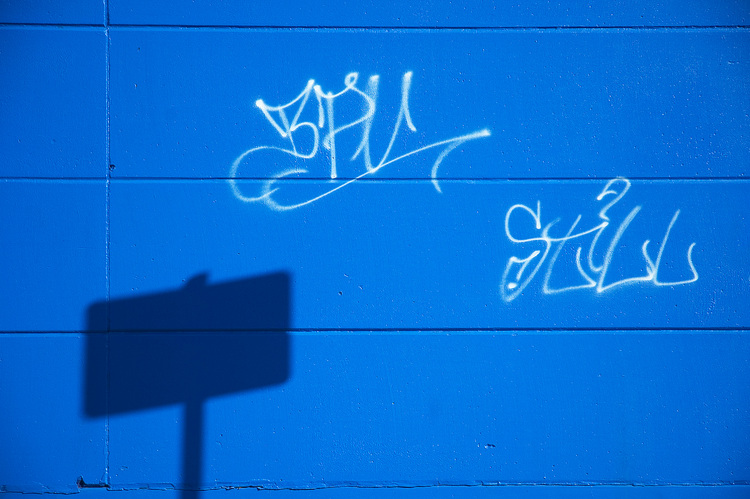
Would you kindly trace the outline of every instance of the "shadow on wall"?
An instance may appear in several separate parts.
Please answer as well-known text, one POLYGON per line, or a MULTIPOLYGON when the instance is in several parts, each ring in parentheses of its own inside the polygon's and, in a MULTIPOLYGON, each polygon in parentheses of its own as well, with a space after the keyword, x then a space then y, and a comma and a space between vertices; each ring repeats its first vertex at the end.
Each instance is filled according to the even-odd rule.
POLYGON ((84 382, 85 412, 89 417, 101 417, 183 403, 185 410, 183 425, 183 498, 195 497, 201 484, 203 403, 208 398, 283 383, 289 378, 289 352, 290 278, 287 273, 278 273, 209 285, 206 274, 196 275, 179 289, 98 303, 89 306, 87 318, 86 365, 84 382))

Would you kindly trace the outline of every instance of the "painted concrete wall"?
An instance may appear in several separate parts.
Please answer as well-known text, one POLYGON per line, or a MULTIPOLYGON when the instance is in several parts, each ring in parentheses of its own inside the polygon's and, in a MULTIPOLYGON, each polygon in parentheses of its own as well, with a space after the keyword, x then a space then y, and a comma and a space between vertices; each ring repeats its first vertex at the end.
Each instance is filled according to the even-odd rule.
POLYGON ((39 1, 0 3, 0 269, 0 491, 105 494, 220 496, 234 492, 315 496, 548 497, 583 493, 598 497, 743 497, 750 492, 750 249, 748 161, 750 145, 750 5, 743 1, 640 2, 631 6, 530 2, 522 6, 488 2, 460 6, 450 2, 285 2, 264 6, 238 2, 39 1))

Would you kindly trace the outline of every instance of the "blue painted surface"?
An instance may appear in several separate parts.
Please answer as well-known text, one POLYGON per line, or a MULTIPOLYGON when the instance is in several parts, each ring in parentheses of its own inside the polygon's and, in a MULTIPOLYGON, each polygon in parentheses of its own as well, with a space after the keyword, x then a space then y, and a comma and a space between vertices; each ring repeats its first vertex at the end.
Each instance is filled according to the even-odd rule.
MULTIPOLYGON (((348 73, 359 73, 358 89, 365 91, 371 75, 380 75, 372 134, 372 161, 376 165, 386 150, 398 117, 403 74, 413 72, 408 101, 415 132, 403 125, 390 158, 444 140, 487 129, 492 136, 469 141, 448 156, 438 171, 441 178, 740 177, 747 174, 746 154, 750 147, 749 34, 746 30, 731 30, 413 31, 313 31, 159 30, 121 29, 112 32, 112 159, 115 177, 227 177, 236 158, 249 149, 261 146, 290 147, 255 104, 260 98, 270 107, 292 102, 312 78, 326 92, 341 92, 348 73)), ((290 163, 293 158, 277 151, 263 151, 247 157, 237 175, 264 178, 294 167, 308 169, 308 177, 328 176, 330 156, 321 144, 315 157, 290 163)), ((366 171, 362 155, 350 162, 363 136, 361 124, 336 135, 340 178, 358 176, 366 171)), ((425 178, 440 149, 432 149, 410 160, 390 164, 369 178, 425 178)), ((338 127, 364 116, 365 99, 351 91, 334 102, 334 120, 338 127)), ((318 122, 319 105, 313 96, 304 107, 298 122, 318 122)), ((311 152, 314 140, 308 126, 295 132, 301 152, 311 152)), ((296 104, 286 110, 291 120, 300 106, 296 104)))
MULTIPOLYGON (((734 483, 749 472, 747 425, 750 421, 747 407, 750 348, 746 335, 733 332, 701 332, 646 334, 619 331, 483 334, 467 332, 437 333, 378 333, 341 331, 331 335, 301 332, 291 337, 291 372, 286 384, 211 400, 204 412, 204 487, 240 485, 274 488, 299 488, 349 485, 378 486, 478 485, 484 483, 589 483, 690 484, 699 476, 704 483, 734 483)), ((180 483, 182 411, 177 407, 129 417, 119 416, 110 418, 110 455, 112 488, 142 487, 146 483, 180 483)), ((113 386, 133 375, 117 362, 111 374, 113 386)), ((123 344, 133 337, 121 333, 112 340, 123 344)))
POLYGON ((20 3, 0 7, 1 115, 0 174, 0 493, 36 492, 207 497, 218 495, 500 497, 745 497, 750 483, 750 365, 747 153, 750 147, 748 2, 661 2, 614 10, 607 6, 424 4, 407 8, 386 3, 331 6, 327 4, 149 3, 112 1, 108 5, 20 3))
POLYGON ((104 178, 106 174, 106 38, 101 30, 83 29, 58 29, 50 27, 27 28, 0 26, 0 65, 3 69, 0 75, 0 111, 3 132, 0 136, 0 147, 3 153, 1 177, 43 177, 69 178, 92 177, 104 178))
MULTIPOLYGON (((512 256, 521 259, 546 248, 544 241, 513 243, 510 238, 541 238, 532 217, 522 210, 512 212, 507 235, 504 222, 511 207, 519 203, 541 210, 541 228, 560 218, 549 232, 558 239, 565 236, 581 214, 576 233, 601 225, 599 214, 604 202, 595 200, 607 181, 523 182, 442 182, 442 195, 426 179, 417 181, 353 183, 312 204, 290 211, 276 213, 261 203, 242 203, 235 199, 226 181, 113 181, 111 227, 111 289, 113 297, 174 287, 197 269, 210 272, 213 282, 229 280, 233 274, 256 275, 282 268, 291 274, 292 327, 333 329, 600 328, 746 328, 750 323, 747 307, 742 307, 750 292, 749 228, 744 214, 750 186, 746 181, 634 181, 625 196, 606 213, 611 221, 595 245, 593 233, 568 241, 553 263, 552 259, 561 243, 552 243, 546 257, 537 256, 518 281, 514 281, 521 265, 513 264, 505 286, 529 280, 524 292, 513 299, 501 293, 502 278, 512 256), (589 284, 576 268, 575 252, 583 247, 583 266, 593 244, 595 265, 600 265, 620 226, 638 205, 642 207, 617 243, 603 285, 550 294, 543 291, 546 275, 550 291, 589 284), (676 210, 680 210, 663 250, 659 283, 692 280, 691 260, 699 280, 675 286, 656 285, 653 279, 612 286, 625 279, 648 276, 641 247, 646 239, 654 260, 676 210)), ((328 181, 306 183, 289 181, 278 184, 277 199, 303 200, 331 188, 328 181)), ((242 182, 243 193, 262 192, 262 182, 242 182)))
POLYGON ((79 24, 104 25, 105 19, 105 3, 101 0, 1 0, 0 5, 0 23, 54 24, 79 24))
MULTIPOLYGON (((228 497, 285 499, 299 497, 316 499, 321 498, 347 498, 351 497, 366 498, 427 498, 450 499, 477 498, 529 498, 536 499, 545 498, 635 498, 639 499, 706 498, 738 499, 747 497, 750 487, 746 486, 656 486, 652 487, 636 486, 582 486, 578 487, 564 486, 441 486, 437 487, 386 487, 370 488, 348 487, 301 490, 276 490, 249 488, 226 490, 201 491, 200 497, 210 499, 228 497)), ((147 499, 179 497, 180 491, 161 488, 115 491, 95 488, 82 490, 80 497, 91 499, 114 498, 127 496, 147 499)), ((18 493, 7 493, 4 497, 11 499, 21 499, 29 496, 18 493)))
POLYGON ((106 298, 106 195, 104 182, 84 181, 53 181, 0 179, 0 210, 3 214, 0 226, 0 259, 3 265, 3 278, 0 282, 0 294, 3 304, 0 308, 0 332, 62 332, 83 331, 86 327, 85 308, 93 301, 106 298))
MULTIPOLYGON (((85 392, 82 385, 84 370, 84 337, 79 334, 0 334, 0 450, 0 492, 77 492, 76 478, 85 475, 89 481, 103 480, 106 463, 106 425, 103 419, 84 418, 81 409, 85 392)), ((99 375, 105 376, 106 372, 102 370, 99 375)))
POLYGON ((636 26, 685 26, 746 25, 750 19, 750 6, 744 0, 730 0, 719 2, 705 0, 641 2, 625 7, 619 4, 606 3, 549 1, 511 2, 494 1, 456 3, 445 0, 430 0, 407 4, 395 1, 364 0, 357 2, 337 2, 326 0, 315 3, 285 0, 271 4, 259 2, 201 0, 189 2, 167 1, 155 3, 112 0, 110 4, 111 21, 116 24, 255 26, 283 26, 442 27, 479 27, 636 26))

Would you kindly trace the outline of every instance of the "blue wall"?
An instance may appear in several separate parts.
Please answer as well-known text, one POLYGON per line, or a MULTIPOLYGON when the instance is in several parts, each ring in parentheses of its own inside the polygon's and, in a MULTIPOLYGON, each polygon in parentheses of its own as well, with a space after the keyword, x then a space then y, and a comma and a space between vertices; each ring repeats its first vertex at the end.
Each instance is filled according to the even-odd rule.
POLYGON ((750 253, 748 154, 750 150, 750 4, 745 1, 638 2, 628 7, 534 1, 520 5, 426 1, 408 8, 404 2, 287 2, 265 6, 239 2, 0 1, 0 298, 0 491, 104 494, 125 489, 142 495, 221 496, 241 486, 246 494, 326 495, 457 497, 555 497, 583 493, 596 497, 743 497, 750 493, 750 253))

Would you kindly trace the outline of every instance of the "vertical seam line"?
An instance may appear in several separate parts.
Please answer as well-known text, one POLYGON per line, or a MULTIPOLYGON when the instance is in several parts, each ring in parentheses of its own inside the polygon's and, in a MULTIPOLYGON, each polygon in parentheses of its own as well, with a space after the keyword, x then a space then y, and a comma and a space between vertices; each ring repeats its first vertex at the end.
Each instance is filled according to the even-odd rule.
POLYGON ((111 246, 110 228, 111 216, 110 202, 111 158, 111 144, 110 80, 111 66, 110 57, 111 47, 109 13, 109 0, 104 0, 104 28, 106 41, 105 54, 105 85, 106 127, 105 146, 106 160, 105 169, 106 173, 105 188, 105 239, 105 267, 106 301, 105 363, 106 369, 104 374, 106 377, 105 382, 105 459, 104 482, 106 486, 110 487, 110 400, 110 331, 111 327, 110 306, 110 284, 111 274, 110 270, 111 246))

